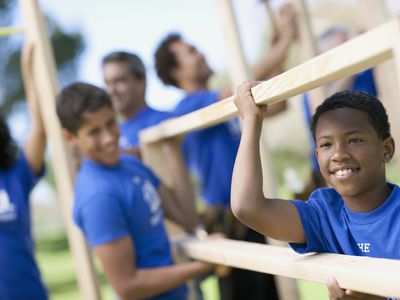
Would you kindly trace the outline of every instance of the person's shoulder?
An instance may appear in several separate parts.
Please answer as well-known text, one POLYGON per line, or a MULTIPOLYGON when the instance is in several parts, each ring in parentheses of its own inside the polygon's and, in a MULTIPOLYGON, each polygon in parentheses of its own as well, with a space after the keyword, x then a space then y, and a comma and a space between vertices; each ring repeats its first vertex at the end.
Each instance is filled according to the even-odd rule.
POLYGON ((92 193, 96 192, 100 193, 105 191, 104 190, 112 188, 112 184, 113 184, 110 180, 109 172, 108 172, 99 164, 85 160, 84 160, 81 165, 76 177, 75 182, 75 193, 92 193))
POLYGON ((174 109, 174 113, 180 115, 188 113, 198 109, 200 109, 216 102, 219 100, 219 93, 214 90, 200 90, 186 95, 178 104, 174 109))
POLYGON ((339 206, 343 203, 342 198, 335 189, 327 187, 323 187, 325 188, 319 188, 312 192, 307 202, 317 205, 322 206, 328 207, 331 206, 339 206))

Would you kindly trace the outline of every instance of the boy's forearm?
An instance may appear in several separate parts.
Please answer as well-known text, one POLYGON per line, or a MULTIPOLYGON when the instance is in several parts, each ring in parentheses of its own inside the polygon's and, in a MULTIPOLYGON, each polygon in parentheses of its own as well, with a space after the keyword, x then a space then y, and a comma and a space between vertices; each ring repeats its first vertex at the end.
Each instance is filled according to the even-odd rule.
POLYGON ((235 163, 232 179, 231 203, 233 212, 239 219, 247 224, 252 215, 253 211, 257 211, 258 207, 264 200, 262 180, 263 181, 261 165, 259 143, 262 126, 262 119, 258 117, 251 117, 243 120, 243 130, 239 148, 235 163))
POLYGON ((129 279, 123 286, 116 287, 117 292, 122 299, 141 299, 157 295, 175 288, 191 279, 202 275, 212 270, 212 266, 202 262, 195 261, 193 262, 185 263, 177 265, 145 269, 137 269, 133 278, 129 279))

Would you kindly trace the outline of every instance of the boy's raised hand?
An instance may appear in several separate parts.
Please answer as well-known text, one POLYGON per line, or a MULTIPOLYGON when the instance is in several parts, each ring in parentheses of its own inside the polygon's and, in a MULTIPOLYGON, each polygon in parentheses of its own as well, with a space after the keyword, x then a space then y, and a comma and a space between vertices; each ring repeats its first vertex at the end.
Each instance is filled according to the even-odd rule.
POLYGON ((255 103, 250 89, 260 83, 260 81, 247 81, 238 86, 237 93, 235 98, 234 103, 238 109, 241 116, 243 120, 247 118, 251 118, 253 117, 262 119, 267 108, 267 106, 260 107, 255 103))
POLYGON ((373 300, 387 299, 386 298, 374 295, 367 294, 353 291, 351 290, 345 289, 341 289, 338 284, 336 280, 333 278, 329 278, 327 284, 328 289, 329 293, 329 299, 332 300, 350 300, 354 299, 373 300))

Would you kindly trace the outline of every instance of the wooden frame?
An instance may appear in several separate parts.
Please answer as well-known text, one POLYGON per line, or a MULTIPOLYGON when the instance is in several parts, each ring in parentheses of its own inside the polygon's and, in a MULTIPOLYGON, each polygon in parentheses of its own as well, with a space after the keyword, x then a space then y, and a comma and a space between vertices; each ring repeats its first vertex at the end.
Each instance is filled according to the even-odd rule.
POLYGON ((46 134, 52 145, 53 151, 53 165, 58 194, 61 203, 67 230, 69 245, 73 255, 78 283, 82 299, 95 300, 101 299, 99 289, 98 278, 94 270, 92 256, 83 237, 77 228, 73 223, 71 213, 73 194, 73 179, 75 175, 75 170, 73 169, 72 156, 62 137, 61 127, 58 119, 56 115, 55 102, 55 98, 59 90, 58 85, 54 57, 48 36, 43 16, 40 11, 38 4, 36 0, 19 0, 20 7, 25 17, 27 38, 32 42, 34 48, 33 59, 33 70, 35 86, 40 104, 40 110, 43 118, 46 134))
MULTIPOLYGON (((210 242, 204 241, 187 243, 184 247, 191 257, 217 263, 244 268, 318 282, 325 282, 328 275, 336 277, 341 287, 384 296, 400 297, 400 289, 397 284, 400 279, 400 261, 330 254, 307 255, 299 256, 287 248, 262 245, 247 245, 240 242, 223 240, 210 242)), ((272 104, 366 69, 393 58, 397 66, 400 67, 400 20, 396 18, 365 33, 288 71, 260 84, 251 89, 257 105, 272 104)), ((231 96, 217 103, 197 111, 178 118, 165 121, 157 126, 143 130, 140 134, 140 146, 144 153, 153 144, 165 138, 184 134, 188 132, 217 124, 237 115, 238 111, 232 101, 235 96, 231 96)), ((158 166, 145 156, 144 158, 158 173, 158 166)), ((392 128, 397 132, 400 128, 392 128)))
MULTIPOLYGON (((223 24, 224 34, 228 48, 229 60, 231 62, 229 66, 229 73, 232 85, 232 89, 234 92, 237 85, 246 80, 250 79, 249 68, 245 56, 231 0, 219 0, 218 3, 219 4, 220 18, 223 24)), ((263 187, 264 191, 269 191, 269 194, 273 196, 277 196, 277 184, 278 180, 274 169, 271 165, 272 160, 272 156, 268 148, 265 134, 261 136, 260 145, 260 149, 262 165, 263 178, 265 179, 263 182, 263 187)), ((279 296, 280 299, 285 300, 295 300, 299 299, 299 295, 297 287, 296 281, 288 278, 275 276, 274 278, 279 296)), ((268 243, 272 245, 277 245, 284 246, 281 242, 267 238, 268 243)), ((274 15, 271 15, 271 19, 273 19, 274 15)), ((268 3, 266 3, 268 8, 268 3)))

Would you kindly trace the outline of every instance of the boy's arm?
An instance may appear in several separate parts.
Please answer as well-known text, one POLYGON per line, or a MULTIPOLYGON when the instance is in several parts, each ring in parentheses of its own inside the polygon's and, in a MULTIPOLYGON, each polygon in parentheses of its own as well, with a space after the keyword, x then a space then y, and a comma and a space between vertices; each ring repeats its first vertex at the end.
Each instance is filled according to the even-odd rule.
POLYGON ((44 157, 46 145, 46 137, 42 117, 40 111, 37 92, 34 84, 32 68, 33 66, 32 62, 34 47, 30 42, 26 42, 22 50, 21 59, 21 68, 26 96, 32 120, 32 128, 31 130, 24 148, 25 155, 30 166, 36 175, 39 175, 44 166, 44 157))
POLYGON ((106 277, 115 290, 122 299, 141 299, 157 295, 177 287, 190 279, 204 274, 212 270, 213 266, 207 263, 197 261, 176 265, 143 269, 136 268, 135 254, 135 250, 132 238, 126 237, 96 247, 94 251, 99 258, 103 267, 106 277))
POLYGON ((389 298, 383 297, 357 292, 350 290, 341 289, 338 284, 336 280, 333 278, 329 278, 327 285, 329 294, 329 299, 332 300, 337 300, 341 299, 346 300, 356 299, 371 300, 382 300, 387 299, 389 298))
POLYGON ((232 180, 231 195, 231 205, 234 215, 241 221, 257 231, 272 238, 285 241, 297 243, 305 243, 306 241, 301 221, 297 210, 293 204, 285 200, 265 198, 263 192, 263 181, 260 157, 259 143, 262 125, 263 109, 256 105, 251 94, 251 88, 257 84, 256 82, 248 82, 241 85, 238 89, 237 96, 235 100, 235 104, 238 108, 243 120, 243 128, 241 140, 235 163, 232 180))
POLYGON ((181 141, 177 138, 173 139, 169 139, 162 142, 162 149, 165 156, 165 162, 168 168, 172 185, 170 188, 162 184, 158 190, 166 217, 181 225, 188 231, 192 231, 199 223, 195 205, 195 193, 193 189, 188 172, 182 158, 181 149, 181 141))

